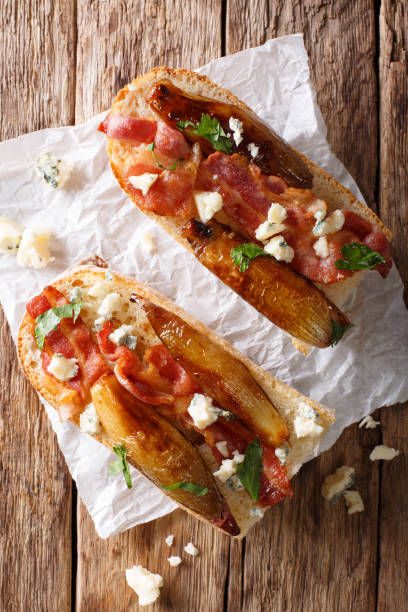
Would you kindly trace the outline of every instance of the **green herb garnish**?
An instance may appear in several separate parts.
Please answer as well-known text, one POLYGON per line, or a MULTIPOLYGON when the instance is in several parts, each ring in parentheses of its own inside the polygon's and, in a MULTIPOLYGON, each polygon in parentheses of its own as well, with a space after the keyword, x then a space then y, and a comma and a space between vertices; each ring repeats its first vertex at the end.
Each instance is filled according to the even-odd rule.
POLYGON ((113 447, 113 451, 117 454, 119 458, 114 463, 110 464, 109 469, 111 475, 121 472, 123 472, 124 477, 126 484, 129 489, 132 488, 132 483, 128 464, 126 459, 127 451, 126 447, 124 445, 121 445, 113 447))
POLYGON ((263 450, 258 439, 256 439, 248 445, 245 454, 245 458, 243 462, 237 465, 237 474, 239 479, 250 495, 253 501, 257 502, 259 498, 261 476, 262 470, 262 462, 263 450))
POLYGON ((238 246, 231 249, 231 257, 235 265, 239 266, 240 272, 245 272, 248 268, 251 261, 255 258, 261 255, 269 255, 263 248, 256 244, 252 243, 247 243, 238 246))
POLYGON ((378 252, 363 244, 357 243, 343 245, 340 250, 344 258, 335 262, 336 269, 347 270, 358 270, 371 269, 379 264, 386 263, 386 259, 378 252))
POLYGON ((182 161, 180 160, 175 160, 171 168, 167 168, 160 164, 156 157, 155 153, 154 152, 155 146, 154 142, 151 143, 147 145, 147 150, 151 151, 152 153, 153 158, 159 168, 166 170, 173 171, 176 169, 178 161, 182 161))
POLYGON ((342 338, 347 331, 352 327, 353 327, 353 324, 349 324, 344 326, 340 324, 338 324, 332 319, 330 319, 331 324, 333 331, 331 343, 332 348, 333 347, 338 344, 338 343, 342 338))
POLYGON ((177 122, 177 127, 182 130, 188 127, 193 127, 192 133, 202 136, 210 142, 215 150, 219 150, 227 154, 230 154, 232 150, 232 142, 223 129, 221 124, 217 118, 211 119, 210 114, 202 113, 200 122, 194 123, 190 120, 177 122))
POLYGON ((50 309, 40 315, 36 319, 35 336, 38 347, 42 350, 46 336, 55 329, 63 318, 69 318, 73 317, 73 322, 75 323, 82 307, 82 302, 77 302, 75 303, 70 303, 50 309))
POLYGON ((166 490, 172 490, 181 489, 187 491, 196 495, 203 496, 208 493, 208 488, 201 485, 189 482, 178 482, 168 486, 161 487, 166 490))

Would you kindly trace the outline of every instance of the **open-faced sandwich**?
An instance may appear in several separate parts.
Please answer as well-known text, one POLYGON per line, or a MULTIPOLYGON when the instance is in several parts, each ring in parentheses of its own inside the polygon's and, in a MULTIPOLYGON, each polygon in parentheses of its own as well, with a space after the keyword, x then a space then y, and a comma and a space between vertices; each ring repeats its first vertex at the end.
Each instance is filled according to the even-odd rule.
POLYGON ((268 507, 293 494, 290 480, 304 461, 316 452, 322 437, 334 419, 332 411, 310 400, 268 374, 199 322, 165 298, 130 277, 110 272, 101 258, 94 258, 68 270, 28 303, 18 336, 18 355, 24 371, 35 388, 60 414, 61 419, 68 419, 119 455, 117 470, 123 471, 127 485, 131 486, 127 462, 131 463, 183 508, 231 535, 243 535, 268 507))
POLYGON ((266 317, 297 339, 297 345, 307 351, 307 345, 326 347, 339 341, 351 323, 339 309, 367 269, 375 269, 385 278, 392 264, 389 241, 393 236, 377 216, 327 173, 290 147, 233 94, 194 72, 164 68, 154 70, 134 80, 119 92, 108 115, 99 127, 107 136, 111 167, 119 183, 135 204, 196 256, 198 260, 266 317))

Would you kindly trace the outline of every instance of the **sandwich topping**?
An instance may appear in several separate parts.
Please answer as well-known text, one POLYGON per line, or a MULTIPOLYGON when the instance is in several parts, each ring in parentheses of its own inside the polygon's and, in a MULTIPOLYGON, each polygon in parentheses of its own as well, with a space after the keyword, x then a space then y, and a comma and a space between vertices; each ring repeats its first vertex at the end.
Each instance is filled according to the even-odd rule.
MULTIPOLYGON (((40 347, 44 386, 54 393, 61 394, 61 386, 66 389, 60 396, 62 407, 61 418, 75 418, 84 432, 99 433, 107 426, 112 426, 112 417, 106 422, 100 412, 100 398, 105 392, 112 395, 114 388, 107 378, 113 375, 126 398, 134 398, 135 410, 152 411, 185 435, 206 442, 219 466, 212 477, 237 490, 246 490, 254 502, 263 507, 271 506, 293 493, 285 468, 276 456, 274 445, 268 440, 258 436, 239 415, 224 409, 189 375, 164 344, 138 348, 138 339, 132 326, 124 325, 114 316, 118 308, 119 294, 113 293, 104 296, 96 285, 88 293, 97 295, 100 302, 98 313, 104 312, 98 331, 91 332, 81 317, 82 295, 79 291, 71 292, 72 302, 51 285, 47 287, 27 305, 32 333, 40 347), (105 390, 103 381, 106 379, 108 385, 105 390)), ((159 485, 174 494, 207 497, 209 484, 193 477, 183 480, 175 478, 159 485)), ((119 458, 111 467, 111 473, 123 472, 127 485, 132 486, 126 456, 132 456, 124 435, 113 448, 119 458)), ((218 525, 232 533, 236 528, 228 509, 224 507, 218 525)))
POLYGON ((146 98, 154 119, 132 117, 110 112, 99 128, 109 137, 129 145, 127 151, 128 167, 120 170, 127 191, 141 208, 164 216, 190 218, 198 216, 204 224, 214 217, 240 233, 250 243, 254 242, 267 253, 313 282, 329 285, 350 277, 358 270, 372 268, 385 277, 392 266, 389 244, 385 236, 376 226, 350 210, 339 210, 329 213, 327 203, 311 191, 313 177, 301 158, 250 111, 214 100, 186 94, 169 81, 163 80, 154 84, 146 98), (372 254, 371 264, 360 267, 359 259, 355 259, 343 266, 343 249, 351 247, 372 254))

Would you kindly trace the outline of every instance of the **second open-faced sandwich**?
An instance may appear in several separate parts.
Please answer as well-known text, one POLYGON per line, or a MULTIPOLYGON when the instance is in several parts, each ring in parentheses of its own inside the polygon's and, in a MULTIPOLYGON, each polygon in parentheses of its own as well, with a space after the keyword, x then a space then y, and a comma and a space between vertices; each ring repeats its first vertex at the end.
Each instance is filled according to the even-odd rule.
POLYGON ((289 146, 233 94, 194 72, 162 67, 137 78, 119 92, 109 113, 99 128, 107 135, 111 167, 121 186, 137 206, 158 223, 224 282, 274 323, 291 334, 297 340, 297 346, 306 352, 311 345, 323 348, 337 343, 350 326, 348 318, 339 310, 366 270, 375 269, 385 278, 392 264, 389 245, 392 235, 377 216, 328 174, 289 146))
MULTIPOLYGON (((297 472, 304 461, 317 452, 322 437, 334 419, 332 411, 312 401, 280 382, 242 355, 213 332, 164 297, 130 277, 109 271, 101 258, 94 259, 70 269, 28 302, 18 336, 18 355, 24 371, 35 388, 59 413, 115 452, 119 457, 113 471, 124 472, 123 486, 131 487, 128 464, 132 464, 188 512, 231 535, 242 536, 267 508, 293 494, 290 478, 297 472)), ((121 477, 107 474, 106 478, 121 477)))

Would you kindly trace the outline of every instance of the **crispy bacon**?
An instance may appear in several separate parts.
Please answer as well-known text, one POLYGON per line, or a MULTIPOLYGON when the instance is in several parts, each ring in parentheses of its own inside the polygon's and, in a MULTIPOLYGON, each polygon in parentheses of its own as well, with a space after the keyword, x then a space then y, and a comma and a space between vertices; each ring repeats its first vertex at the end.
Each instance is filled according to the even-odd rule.
POLYGON ((266 196, 255 176, 244 157, 236 154, 229 156, 217 151, 200 164, 197 180, 197 187, 207 191, 218 191, 223 199, 223 211, 229 215, 243 228, 254 234, 256 229, 266 218, 271 202, 270 198, 266 196))
POLYGON ((272 201, 286 207, 287 217, 284 221, 286 229, 281 233, 289 245, 294 249, 295 256, 289 266, 315 283, 332 284, 353 275, 355 271, 337 270, 335 262, 343 257, 340 250, 343 245, 359 241, 376 250, 386 258, 387 262, 374 268, 385 278, 392 264, 389 243, 383 234, 369 222, 352 211, 343 210, 345 221, 343 229, 326 237, 329 245, 329 255, 326 259, 319 257, 312 247, 318 238, 312 233, 316 222, 314 215, 320 209, 327 211, 327 203, 320 199, 309 189, 287 188, 283 180, 277 177, 263 176, 255 165, 249 165, 246 159, 239 155, 228 156, 220 152, 211 155, 200 164, 197 183, 199 188, 220 193, 223 199, 223 211, 245 236, 253 240, 258 226, 265 221, 272 201))
MULTIPOLYGON (((124 173, 125 180, 131 176, 138 176, 147 172, 158 174, 158 178, 144 196, 139 188, 135 188, 128 180, 126 188, 138 205, 143 209, 152 211, 159 215, 170 216, 187 217, 192 213, 193 191, 199 159, 199 153, 197 149, 184 159, 168 157, 159 151, 155 151, 156 161, 153 156, 153 152, 148 150, 146 146, 142 145, 134 152, 132 165, 128 167, 124 173), (157 162, 161 164, 162 168, 158 167, 157 162), (175 163, 175 169, 171 169, 175 163)), ((176 143, 176 147, 180 146, 176 143)))
POLYGON ((382 232, 372 224, 362 218, 354 212, 343 210, 345 217, 345 222, 343 228, 352 231, 362 243, 381 254, 386 260, 386 263, 377 265, 374 269, 378 271, 383 278, 386 278, 392 266, 391 249, 390 244, 382 232))
POLYGON ((355 272, 351 270, 338 270, 334 262, 344 259, 340 248, 347 244, 358 242, 365 244, 385 257, 386 263, 380 264, 374 268, 385 278, 390 270, 392 263, 389 243, 382 232, 370 223, 352 211, 342 209, 345 219, 344 227, 335 233, 325 236, 328 242, 329 254, 328 258, 321 258, 314 252, 313 245, 318 238, 312 233, 316 221, 313 215, 313 207, 302 214, 302 208, 298 206, 294 213, 292 208, 288 210, 288 217, 284 222, 287 229, 282 234, 289 245, 294 249, 295 255, 291 263, 291 267, 311 280, 318 283, 331 284, 352 276, 355 272))
POLYGON ((160 121, 157 124, 157 129, 154 141, 155 145, 155 151, 157 151, 169 158, 174 160, 187 159, 191 156, 191 148, 179 130, 174 129, 160 121))
POLYGON ((99 347, 104 356, 114 363, 114 373, 119 382, 133 395, 140 400, 151 405, 169 404, 174 402, 174 385, 177 381, 174 380, 170 381, 160 375, 159 371, 155 364, 151 362, 145 367, 136 354, 136 353, 125 346, 117 346, 109 340, 109 334, 113 332, 118 325, 113 319, 105 322, 97 336, 99 347))
MULTIPOLYGON (((261 484, 259 500, 259 504, 266 507, 271 506, 275 504, 286 497, 293 497, 293 491, 285 469, 276 456, 274 451, 275 450, 261 442, 263 453, 262 461, 263 471, 261 477, 261 484)), ((234 450, 238 450, 241 454, 244 454, 249 444, 254 439, 253 435, 240 420, 228 421, 220 416, 217 421, 204 430, 204 437, 207 444, 211 449, 214 456, 220 465, 225 458, 215 446, 217 442, 226 441, 229 457, 232 458, 234 450)))
POLYGON ((113 113, 109 113, 99 126, 97 130, 105 133, 107 137, 119 140, 123 142, 127 142, 133 145, 139 145, 143 143, 149 143, 153 141, 156 133, 156 122, 151 120, 113 113))
MULTIPOLYGON (((88 329, 79 315, 74 325, 73 318, 62 318, 56 329, 47 334, 41 354, 43 370, 48 376, 52 376, 47 369, 54 354, 61 354, 68 359, 74 358, 78 360, 79 368, 77 375, 64 383, 68 387, 78 392, 84 401, 89 397, 90 386, 103 374, 108 371, 108 367, 94 342, 88 329)), ((27 312, 34 319, 51 308, 64 305, 67 301, 64 295, 52 286, 47 286, 40 295, 33 298, 27 306, 27 312)))
POLYGON ((149 348, 145 353, 144 358, 147 363, 154 365, 160 375, 172 384, 174 394, 176 397, 189 395, 200 391, 199 387, 187 373, 173 357, 166 346, 160 344, 149 348))

